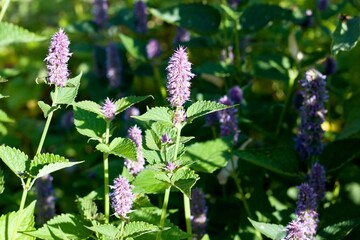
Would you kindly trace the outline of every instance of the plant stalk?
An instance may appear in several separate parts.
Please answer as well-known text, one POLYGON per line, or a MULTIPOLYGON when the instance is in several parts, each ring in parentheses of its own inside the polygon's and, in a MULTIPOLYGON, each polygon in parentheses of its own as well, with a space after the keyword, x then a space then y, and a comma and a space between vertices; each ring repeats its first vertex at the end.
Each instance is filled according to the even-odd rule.
POLYGON ((2 8, 0 14, 0 22, 1 22, 9 5, 10 4, 10 0, 5 0, 3 4, 2 3, 2 8))
POLYGON ((161 240, 161 236, 165 221, 166 218, 167 208, 169 200, 170 192, 171 188, 171 184, 165 191, 163 206, 162 208, 162 212, 160 220, 160 224, 159 225, 160 229, 158 233, 157 234, 156 240, 161 240))
POLYGON ((188 240, 192 240, 192 234, 191 217, 190 200, 188 196, 185 194, 183 194, 184 208, 186 224, 186 228, 187 232, 189 235, 188 240))
MULTIPOLYGON (((109 187, 109 171, 108 158, 109 154, 105 153, 104 153, 103 157, 104 173, 104 207, 105 223, 109 223, 110 209, 109 187)), ((109 143, 110 121, 107 121, 106 129, 105 144, 107 144, 109 143)))

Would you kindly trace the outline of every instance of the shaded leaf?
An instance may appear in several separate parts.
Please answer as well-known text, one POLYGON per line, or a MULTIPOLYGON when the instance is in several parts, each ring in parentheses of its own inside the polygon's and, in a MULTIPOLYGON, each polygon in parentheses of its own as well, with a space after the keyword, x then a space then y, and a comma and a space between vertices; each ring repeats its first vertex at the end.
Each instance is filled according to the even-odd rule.
POLYGON ((187 118, 186 120, 189 124, 190 123, 195 119, 210 113, 228 108, 230 107, 213 101, 198 101, 196 102, 187 108, 186 114, 187 118))
POLYGON ((26 154, 15 148, 10 148, 12 147, 2 145, 1 147, 0 145, 0 157, 7 166, 19 177, 20 177, 20 175, 26 171, 26 162, 28 161, 28 157, 26 154))
POLYGON ((155 225, 145 222, 139 221, 135 221, 133 222, 129 222, 129 223, 125 225, 124 232, 124 237, 131 237, 135 238, 141 235, 152 232, 157 232, 159 229, 159 227, 155 225))
POLYGON ((4 187, 5 184, 3 172, 1 168, 0 169, 0 194, 2 194, 5 189, 5 185, 4 187))
POLYGON ((99 214, 97 212, 97 206, 94 201, 95 199, 96 201, 97 193, 94 191, 93 191, 86 196, 81 198, 79 197, 77 197, 76 202, 77 202, 77 206, 84 219, 90 220, 94 220, 98 218, 99 216, 99 214))
POLYGON ((334 55, 338 54, 338 52, 343 51, 348 51, 352 49, 352 48, 356 46, 358 39, 360 35, 360 17, 354 17, 352 18, 344 21, 340 19, 334 32, 332 35, 332 43, 331 50, 334 55))
POLYGON ((350 99, 346 100, 343 107, 345 123, 343 128, 341 132, 339 133, 337 137, 341 139, 349 137, 360 132, 360 111, 358 111, 358 106, 360 106, 360 94, 354 94, 350 99))
POLYGON ((342 239, 346 236, 355 228, 360 225, 360 218, 354 218, 356 219, 352 219, 340 222, 326 227, 318 231, 316 239, 318 240, 333 239, 342 239))
POLYGON ((144 61, 146 60, 145 45, 145 44, 133 38, 129 37, 124 34, 121 34, 119 35, 122 42, 122 43, 131 56, 139 60, 144 61))
POLYGON ((101 224, 103 225, 99 225, 87 227, 89 229, 94 232, 96 232, 108 238, 113 239, 117 239, 117 237, 116 237, 119 231, 114 225, 108 224, 101 224))
POLYGON ((266 236, 274 240, 279 240, 284 238, 286 234, 286 227, 285 227, 281 225, 271 224, 267 223, 257 222, 248 218, 252 225, 259 231, 266 236))
POLYGON ((77 102, 76 105, 76 107, 80 108, 87 111, 94 113, 100 116, 102 116, 101 107, 100 105, 92 101, 90 101, 86 100, 86 101, 77 102))
POLYGON ((173 111, 170 109, 166 107, 155 107, 148 110, 143 114, 139 116, 134 116, 134 118, 144 122, 149 123, 155 121, 166 123, 173 125, 173 120, 172 122, 173 116, 173 111))
POLYGON ((182 192, 184 194, 191 198, 191 189, 195 184, 199 177, 195 172, 195 171, 188 169, 178 169, 174 174, 171 179, 172 185, 182 192))
POLYGON ((2 46, 14 43, 23 43, 41 41, 47 38, 35 34, 19 26, 10 23, 4 22, 0 22, 0 46, 2 46))
POLYGON ((46 119, 48 115, 52 112, 60 108, 58 107, 52 107, 44 102, 42 101, 38 101, 38 105, 42 111, 44 115, 44 116, 46 119))
POLYGON ((142 101, 152 96, 129 96, 120 99, 115 102, 117 109, 116 107, 116 112, 117 114, 122 112, 133 105, 142 101))
POLYGON ((134 142, 129 139, 119 137, 114 139, 113 139, 109 146, 103 143, 101 143, 96 146, 96 149, 102 152, 115 155, 116 156, 125 158, 133 160, 137 160, 136 147, 134 143, 134 142))

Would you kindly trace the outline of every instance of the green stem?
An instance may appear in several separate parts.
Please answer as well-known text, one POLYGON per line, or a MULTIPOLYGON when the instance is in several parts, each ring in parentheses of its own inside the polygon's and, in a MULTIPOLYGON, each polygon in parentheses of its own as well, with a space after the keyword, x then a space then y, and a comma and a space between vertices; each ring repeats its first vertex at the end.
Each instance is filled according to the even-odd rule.
POLYGON ((179 126, 178 128, 177 126, 177 134, 176 139, 175 150, 174 157, 173 161, 176 161, 177 160, 177 156, 180 144, 181 132, 183 126, 179 126))
POLYGON ((170 185, 165 191, 164 200, 163 204, 161 217, 160 219, 160 223, 159 225, 160 229, 158 233, 157 234, 156 240, 160 240, 161 239, 162 229, 163 229, 166 217, 168 203, 169 201, 169 199, 171 187, 170 185))
POLYGON ((123 240, 124 231, 125 221, 122 221, 121 225, 120 234, 121 238, 120 236, 120 240, 123 240))
POLYGON ((5 1, 2 6, 2 9, 0 13, 0 22, 1 22, 9 5, 10 1, 11 0, 5 0, 5 1))
MULTIPOLYGON (((109 154, 105 153, 104 153, 103 157, 104 171, 104 207, 105 223, 109 223, 110 209, 109 187, 109 171, 108 158, 109 154)), ((110 121, 107 121, 106 129, 105 144, 107 144, 109 143, 110 121)))
POLYGON ((188 196, 185 194, 183 194, 184 206, 185 217, 186 223, 186 227, 188 235, 189 235, 188 240, 192 240, 192 234, 191 217, 190 200, 188 196))

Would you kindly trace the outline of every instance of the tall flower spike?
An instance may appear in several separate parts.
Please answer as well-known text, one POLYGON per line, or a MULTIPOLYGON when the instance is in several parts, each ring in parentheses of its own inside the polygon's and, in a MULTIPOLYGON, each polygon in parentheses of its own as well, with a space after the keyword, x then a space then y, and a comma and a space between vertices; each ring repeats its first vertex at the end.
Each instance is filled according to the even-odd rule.
POLYGON ((315 194, 313 189, 306 183, 302 183, 298 188, 298 196, 296 214, 299 215, 300 215, 301 212, 308 210, 316 210, 316 194, 315 194))
POLYGON ((36 204, 36 220, 39 225, 43 224, 55 216, 55 194, 52 183, 53 179, 51 175, 50 176, 49 174, 36 180, 35 186, 36 196, 37 201, 36 204))
POLYGON ((192 190, 191 199, 191 223, 193 232, 196 237, 192 239, 201 239, 204 234, 206 233, 207 215, 207 209, 205 197, 204 193, 199 188, 195 188, 192 190))
POLYGON ((325 194, 326 173, 324 168, 321 164, 317 163, 316 163, 312 166, 309 178, 309 184, 313 189, 316 195, 316 197, 317 203, 321 202, 325 195, 325 194))
POLYGON ((109 194, 111 201, 111 205, 114 210, 119 217, 126 219, 128 214, 131 210, 134 198, 134 196, 131 189, 131 185, 129 184, 128 180, 121 176, 120 176, 114 179, 114 185, 109 187, 114 190, 113 191, 113 192, 109 194))
POLYGON ((59 29, 59 31, 54 34, 51 41, 47 57, 44 59, 47 63, 48 77, 48 81, 50 84, 54 84, 59 87, 65 87, 69 76, 68 64, 67 64, 69 60, 72 53, 69 52, 69 46, 70 42, 68 38, 63 29, 59 29))
POLYGON ((125 165, 130 173, 134 175, 138 174, 138 173, 144 169, 145 160, 144 159, 142 149, 142 132, 140 128, 135 125, 134 127, 129 128, 128 133, 129 138, 135 143, 137 152, 137 157, 136 161, 128 160, 130 159, 125 159, 125 165))
MULTIPOLYGON (((233 139, 235 144, 238 140, 238 137, 239 133, 237 117, 237 109, 233 107, 234 108, 229 108, 224 110, 218 111, 218 117, 220 122, 221 136, 225 137, 228 136, 233 135, 233 139)), ((221 103, 225 105, 229 106, 233 105, 233 103, 229 98, 229 97, 225 95, 218 101, 221 103)))
POLYGON ((320 125, 325 121, 325 115, 326 111, 324 106, 328 96, 326 88, 326 77, 314 69, 311 69, 305 73, 305 79, 302 79, 300 82, 302 89, 303 102, 300 108, 300 113, 301 121, 299 133, 296 139, 295 149, 298 151, 303 161, 304 160, 312 156, 315 156, 320 154, 323 148, 322 140, 324 132, 320 125))
POLYGON ((122 68, 121 59, 116 46, 114 42, 110 42, 106 49, 106 52, 107 56, 106 63, 107 72, 106 74, 109 81, 110 86, 114 88, 114 87, 118 87, 121 83, 122 73, 122 68))
POLYGON ((238 86, 236 86, 238 85, 234 86, 229 90, 229 94, 228 94, 232 102, 236 104, 240 104, 242 102, 243 98, 243 93, 242 89, 238 86))
POLYGON ((147 32, 148 28, 147 27, 147 18, 146 9, 147 7, 145 2, 141 0, 138 0, 135 4, 134 8, 135 22, 136 31, 143 34, 147 32))
POLYGON ((169 100, 171 107, 182 107, 185 102, 189 100, 190 96, 190 81, 195 75, 191 71, 191 64, 188 59, 188 55, 184 47, 180 46, 171 57, 169 61, 169 64, 166 69, 167 71, 167 75, 168 83, 167 88, 169 96, 168 100, 169 100))
POLYGON ((98 27, 99 30, 105 29, 107 25, 107 21, 108 1, 106 0, 94 0, 93 5, 93 9, 94 21, 98 27))
POLYGON ((115 117, 116 111, 116 104, 113 102, 108 98, 106 98, 105 102, 102 106, 101 111, 103 115, 104 118, 110 121, 115 117))

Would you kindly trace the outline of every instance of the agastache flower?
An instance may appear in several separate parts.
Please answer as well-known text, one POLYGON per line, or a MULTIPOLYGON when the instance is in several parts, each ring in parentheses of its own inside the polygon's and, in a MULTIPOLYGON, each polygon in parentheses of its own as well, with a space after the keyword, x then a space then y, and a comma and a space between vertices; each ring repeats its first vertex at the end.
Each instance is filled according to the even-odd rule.
POLYGON ((67 64, 69 60, 72 53, 69 52, 69 46, 70 42, 68 38, 63 29, 59 29, 59 31, 54 34, 51 41, 47 57, 44 59, 47 63, 48 77, 48 81, 50 84, 54 84, 59 87, 65 87, 69 76, 68 64, 67 64))
POLYGON ((238 86, 236 86, 238 85, 234 86, 230 89, 228 94, 231 100, 234 104, 240 104, 242 102, 243 98, 243 93, 242 89, 238 86))
POLYGON ((106 98, 105 102, 102 106, 101 111, 103 115, 104 118, 109 121, 113 120, 114 116, 115 118, 116 108, 116 104, 113 102, 108 98, 106 98))
POLYGON ((135 4, 134 8, 135 22, 136 31, 140 33, 146 33, 148 29, 147 28, 147 19, 146 8, 147 8, 146 4, 142 0, 138 0, 135 4))
POLYGON ((204 234, 206 233, 207 217, 207 209, 205 197, 204 193, 199 188, 195 188, 192 190, 191 199, 191 222, 193 234, 197 237, 193 239, 201 239, 204 234))
MULTIPOLYGON (((237 109, 233 107, 224 110, 218 111, 218 116, 220 123, 221 136, 224 137, 228 136, 233 135, 233 139, 235 144, 238 140, 238 137, 239 133, 237 117, 237 109)), ((230 106, 234 104, 229 97, 225 95, 219 101, 220 103, 225 105, 230 106)))
POLYGON ((111 201, 111 205, 117 215, 122 218, 125 219, 127 218, 127 215, 131 210, 134 199, 134 196, 131 189, 131 185, 129 184, 128 180, 121 176, 120 176, 114 179, 114 185, 109 187, 114 190, 113 191, 113 192, 109 194, 111 201))
POLYGON ((135 143, 137 152, 137 157, 136 161, 128 160, 130 159, 125 159, 125 165, 130 173, 134 175, 138 174, 138 173, 144 169, 145 160, 144 159, 142 149, 142 132, 140 128, 135 125, 134 127, 129 128, 128 133, 129 138, 135 143))
POLYGON ((106 27, 107 23, 107 17, 108 5, 108 1, 106 0, 94 0, 93 5, 93 9, 94 21, 98 27, 98 29, 103 29, 106 27))
POLYGON ((106 51, 107 56, 106 63, 107 72, 106 74, 109 81, 110 86, 113 87, 117 87, 121 84, 122 72, 122 68, 121 59, 116 46, 115 43, 112 42, 107 46, 106 51))
POLYGON ((317 203, 321 202, 325 195, 325 194, 326 173, 324 168, 321 164, 317 163, 316 163, 312 166, 309 178, 309 184, 313 189, 316 195, 316 199, 317 203))
POLYGON ((53 188, 52 182, 53 180, 52 176, 48 174, 36 180, 35 186, 36 198, 37 199, 36 206, 36 220, 39 225, 43 224, 55 216, 55 192, 53 188))
POLYGON ((326 88, 326 77, 314 69, 311 69, 305 73, 305 79, 300 80, 300 84, 303 89, 301 93, 303 97, 303 102, 300 108, 301 114, 300 112, 301 119, 300 130, 296 140, 295 148, 299 153, 303 161, 304 160, 312 156, 319 155, 323 148, 322 140, 324 132, 320 125, 325 121, 325 115, 326 111, 324 106, 328 96, 326 88))
POLYGON ((152 59, 160 56, 161 52, 161 47, 159 41, 155 39, 150 39, 146 46, 146 50, 148 59, 152 59))

